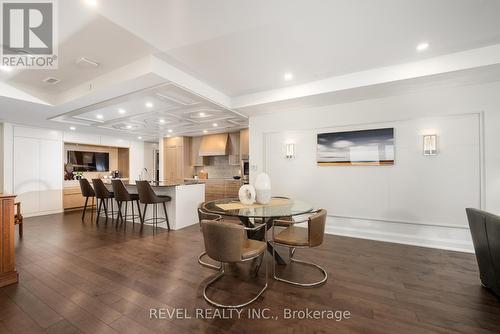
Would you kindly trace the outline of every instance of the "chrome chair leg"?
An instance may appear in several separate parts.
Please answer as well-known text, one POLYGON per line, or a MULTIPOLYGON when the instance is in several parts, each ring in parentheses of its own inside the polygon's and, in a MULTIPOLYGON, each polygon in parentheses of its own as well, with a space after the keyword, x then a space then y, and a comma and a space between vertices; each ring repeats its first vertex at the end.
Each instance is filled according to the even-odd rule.
POLYGON ((222 264, 218 266, 211 264, 207 262, 201 261, 202 257, 206 255, 206 251, 203 251, 198 257, 198 263, 201 265, 210 269, 221 270, 221 268, 222 264))
MULTIPOLYGON (((265 274, 265 284, 263 288, 259 291, 257 295, 250 300, 240 304, 235 305, 231 305, 221 304, 211 299, 207 295, 207 291, 210 286, 211 285, 222 277, 224 276, 225 270, 225 266, 222 262, 219 271, 219 273, 212 277, 210 281, 206 284, 203 291, 203 295, 206 301, 212 305, 216 307, 223 308, 241 308, 246 306, 252 303, 258 299, 264 292, 268 286, 268 268, 267 264, 265 265, 266 269, 265 274)), ((257 257, 252 258, 247 260, 251 260, 257 257)), ((265 257, 265 253, 267 250, 264 253, 264 259, 265 257)))
MULTIPOLYGON (((325 283, 328 279, 328 275, 325 269, 318 265, 314 263, 295 259, 294 256, 295 251, 295 247, 289 247, 289 251, 290 259, 291 263, 297 263, 306 265, 314 267, 322 273, 324 277, 320 281, 309 283, 305 283, 297 282, 285 279, 277 276, 276 273, 276 261, 273 261, 273 279, 290 284, 302 287, 316 287, 321 285, 325 283)), ((275 250, 273 246, 273 259, 274 257, 275 250)))

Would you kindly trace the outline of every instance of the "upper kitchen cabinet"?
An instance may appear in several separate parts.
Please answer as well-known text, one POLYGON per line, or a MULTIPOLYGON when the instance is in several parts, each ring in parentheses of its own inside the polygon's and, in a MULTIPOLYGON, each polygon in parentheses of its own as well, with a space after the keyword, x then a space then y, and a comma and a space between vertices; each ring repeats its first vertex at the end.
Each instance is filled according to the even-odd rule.
POLYGON ((249 158, 249 130, 247 129, 242 129, 244 130, 240 130, 240 139, 239 137, 240 143, 240 156, 242 160, 248 160, 249 158))
POLYGON ((192 137, 191 140, 191 165, 194 167, 203 167, 205 164, 204 157, 199 155, 202 138, 203 137, 199 136, 197 137, 192 137))
POLYGON ((187 137, 174 137, 170 138, 165 138, 163 142, 164 148, 164 180, 170 182, 175 182, 184 180, 185 178, 192 177, 193 170, 191 166, 191 138, 187 137))
POLYGON ((229 138, 228 142, 229 150, 229 165, 240 165, 240 135, 239 131, 234 133, 229 133, 229 138))

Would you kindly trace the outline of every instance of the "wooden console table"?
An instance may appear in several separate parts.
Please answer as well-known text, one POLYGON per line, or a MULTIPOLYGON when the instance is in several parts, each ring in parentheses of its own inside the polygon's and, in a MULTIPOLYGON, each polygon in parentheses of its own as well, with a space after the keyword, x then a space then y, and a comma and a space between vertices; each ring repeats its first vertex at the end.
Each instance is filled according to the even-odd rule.
POLYGON ((15 227, 14 222, 14 201, 16 195, 0 194, 0 287, 16 283, 18 282, 18 274, 15 267, 14 236, 15 227))

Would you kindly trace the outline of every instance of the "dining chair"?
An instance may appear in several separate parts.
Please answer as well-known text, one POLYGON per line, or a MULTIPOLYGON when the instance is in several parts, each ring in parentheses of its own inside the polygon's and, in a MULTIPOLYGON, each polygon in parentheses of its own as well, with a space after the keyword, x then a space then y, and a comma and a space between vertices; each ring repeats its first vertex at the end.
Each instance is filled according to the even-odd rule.
POLYGON ((141 213, 139 201, 139 194, 131 194, 126 188, 122 180, 118 179, 114 179, 110 182, 112 182, 112 186, 115 199, 118 204, 118 210, 117 223, 119 218, 121 219, 121 223, 126 223, 127 219, 128 206, 128 202, 133 202, 131 203, 132 213, 132 222, 135 223, 135 218, 138 217, 141 221, 141 213), (125 218, 123 217, 122 210, 122 206, 125 201, 125 218), (138 215, 135 215, 134 208, 134 202, 136 203, 138 211, 138 215))
POLYGON ((146 222, 151 221, 153 225, 157 228, 157 224, 160 223, 166 222, 169 231, 170 231, 170 227, 166 205, 166 203, 171 201, 171 197, 166 195, 157 195, 153 189, 148 181, 136 181, 137 190, 139 195, 139 201, 144 204, 144 209, 143 216, 141 220, 141 224, 145 224, 146 222), (150 204, 154 205, 153 218, 146 219, 147 206, 150 204), (162 204, 164 211, 165 217, 164 219, 158 218, 158 205, 162 204))
POLYGON ((260 241, 248 239, 245 236, 247 230, 257 230, 265 227, 266 225, 262 224, 252 228, 246 227, 242 225, 215 220, 202 220, 201 224, 206 252, 210 258, 221 263, 219 269, 219 273, 212 277, 205 286, 203 291, 203 295, 206 301, 214 306, 222 308, 240 308, 249 305, 259 298, 268 287, 268 274, 267 263, 265 266, 265 284, 255 297, 245 302, 234 305, 223 304, 215 301, 207 296, 207 290, 212 284, 224 276, 226 263, 240 263, 249 261, 262 256, 265 261, 267 245, 267 241, 260 241))
MULTIPOLYGON (((200 230, 201 230, 201 224, 202 220, 206 220, 221 221, 227 222, 235 224, 241 224, 241 221, 238 219, 228 217, 224 217, 220 215, 207 212, 203 210, 203 203, 200 203, 198 209, 198 214, 200 230)), ((201 259, 206 255, 206 251, 203 251, 198 257, 198 263, 201 265, 211 269, 220 270, 220 266, 217 266, 204 261, 201 259)))
POLYGON ((14 223, 14 225, 19 225, 19 238, 22 238, 23 236, 23 223, 24 219, 21 210, 21 203, 16 201, 15 206, 14 223))
POLYGON ((98 202, 98 209, 96 215, 96 222, 98 225, 101 210, 104 205, 105 218, 106 216, 106 223, 108 219, 108 202, 111 198, 111 215, 112 219, 115 217, 112 199, 114 198, 114 193, 108 190, 101 179, 92 179, 93 187, 95 194, 95 196, 98 202))
POLYGON ((82 177, 79 181, 79 183, 80 187, 82 196, 85 197, 85 202, 82 215, 82 220, 84 220, 89 198, 92 198, 91 209, 91 222, 93 219, 94 205, 95 193, 92 187, 87 179, 83 178, 82 177))
MULTIPOLYGON (((296 248, 311 248, 320 246, 323 243, 327 212, 326 210, 321 209, 313 213, 307 220, 298 221, 286 220, 286 221, 277 219, 273 223, 272 229, 273 243, 275 245, 289 247, 289 252, 290 262, 312 266, 316 268, 323 274, 323 278, 319 281, 310 283, 305 283, 293 281, 276 276, 276 264, 273 260, 273 275, 274 279, 290 284, 305 287, 313 287, 318 286, 326 282, 328 277, 326 270, 317 264, 300 260, 294 258, 296 248), (276 234, 275 227, 289 225, 285 229, 276 234), (307 223, 307 228, 297 227, 296 224, 307 223)), ((273 247, 273 258, 275 254, 275 250, 273 247)))

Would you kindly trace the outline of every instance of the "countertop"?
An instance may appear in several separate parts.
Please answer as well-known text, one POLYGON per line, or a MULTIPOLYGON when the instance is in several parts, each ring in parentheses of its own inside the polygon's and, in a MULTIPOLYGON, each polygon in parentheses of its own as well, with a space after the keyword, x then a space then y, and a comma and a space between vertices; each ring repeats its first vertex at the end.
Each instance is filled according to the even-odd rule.
MULTIPOLYGON (((189 181, 190 180, 185 180, 183 181, 177 181, 173 182, 167 181, 150 181, 151 186, 154 188, 159 187, 159 188, 164 187, 171 187, 187 185, 191 185, 204 184, 204 182, 200 182, 195 180, 189 181)), ((135 186, 135 181, 123 181, 124 185, 129 186, 135 186)), ((103 179, 103 183, 107 185, 111 185, 111 180, 109 179, 103 179)))

